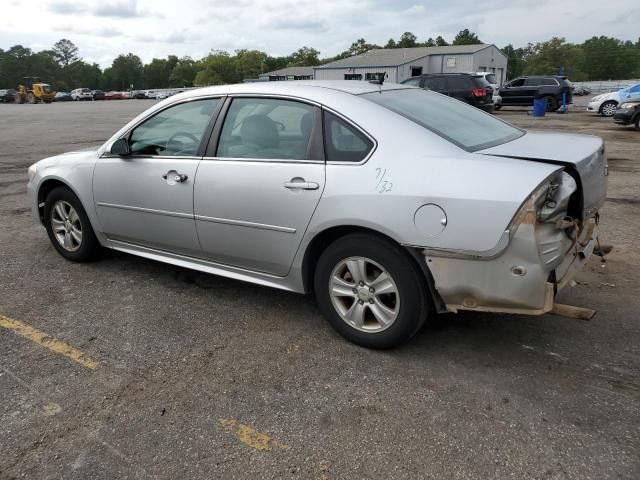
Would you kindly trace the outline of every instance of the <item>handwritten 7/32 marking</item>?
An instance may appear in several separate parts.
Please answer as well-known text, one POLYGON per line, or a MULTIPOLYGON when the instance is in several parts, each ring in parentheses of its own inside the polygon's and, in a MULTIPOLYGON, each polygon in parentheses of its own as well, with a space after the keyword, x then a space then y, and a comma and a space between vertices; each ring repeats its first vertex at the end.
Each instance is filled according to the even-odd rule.
POLYGON ((375 187, 378 193, 384 193, 392 191, 393 183, 386 178, 387 174, 387 169, 381 168, 376 168, 376 180, 378 180, 376 187, 375 187))

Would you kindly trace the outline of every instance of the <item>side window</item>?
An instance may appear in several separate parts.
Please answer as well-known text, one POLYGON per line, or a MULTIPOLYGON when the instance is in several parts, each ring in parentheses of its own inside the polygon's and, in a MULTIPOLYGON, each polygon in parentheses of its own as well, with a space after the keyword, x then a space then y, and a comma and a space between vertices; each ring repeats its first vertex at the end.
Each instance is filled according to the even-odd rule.
POLYGON ((516 79, 506 84, 506 86, 511 87, 520 87, 524 86, 525 79, 521 79, 523 78, 519 79, 516 79))
POLYGON ((367 156, 373 147, 373 142, 357 129, 340 118, 329 112, 324 111, 324 126, 326 157, 327 161, 340 162, 360 162, 367 156))
POLYGON ((424 83, 424 87, 434 91, 439 92, 446 91, 446 85, 445 81, 443 77, 426 77, 424 83))
POLYGON ((541 78, 539 82, 540 85, 549 86, 558 86, 558 82, 555 79, 551 78, 541 78))
POLYGON ((538 86, 544 84, 542 83, 540 78, 533 77, 531 78, 527 78, 524 85, 527 86, 538 86))
POLYGON ((412 78, 402 82, 405 85, 407 85, 419 87, 420 85, 420 80, 422 80, 418 77, 419 78, 412 78))
POLYGON ((174 156, 196 156, 203 134, 218 104, 221 99, 206 99, 182 103, 163 110, 135 128, 130 135, 129 141, 131 153, 141 155, 174 156))
POLYGON ((288 100, 261 98, 236 98, 232 102, 225 119, 218 145, 216 156, 224 158, 246 158, 265 159, 322 160, 318 154, 312 154, 310 146, 316 118, 316 107, 304 103, 288 100))
POLYGON ((447 78, 448 85, 450 90, 472 90, 473 88, 472 82, 470 78, 466 76, 460 75, 452 75, 447 78))

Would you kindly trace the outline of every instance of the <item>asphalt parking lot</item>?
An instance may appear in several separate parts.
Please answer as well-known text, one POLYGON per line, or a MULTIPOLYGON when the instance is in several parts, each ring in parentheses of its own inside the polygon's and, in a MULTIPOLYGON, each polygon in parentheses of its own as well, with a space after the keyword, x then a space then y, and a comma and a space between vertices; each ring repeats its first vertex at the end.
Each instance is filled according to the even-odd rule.
POLYGON ((307 479, 376 478, 525 479, 640 479, 640 295, 640 133, 578 109, 567 115, 551 114, 536 120, 523 109, 502 109, 497 115, 524 128, 597 134, 606 138, 610 169, 609 197, 601 216, 602 241, 615 247, 604 264, 594 257, 572 287, 561 293, 559 302, 597 309, 598 314, 590 323, 547 315, 539 317, 470 313, 444 316, 441 328, 421 332, 405 347, 391 351, 371 351, 347 343, 330 328, 311 298, 188 271, 124 254, 110 253, 94 264, 71 264, 53 250, 42 227, 31 217, 26 194, 27 166, 43 157, 99 144, 154 101, 131 101, 0 106, 0 346, 0 479, 294 478, 307 479))

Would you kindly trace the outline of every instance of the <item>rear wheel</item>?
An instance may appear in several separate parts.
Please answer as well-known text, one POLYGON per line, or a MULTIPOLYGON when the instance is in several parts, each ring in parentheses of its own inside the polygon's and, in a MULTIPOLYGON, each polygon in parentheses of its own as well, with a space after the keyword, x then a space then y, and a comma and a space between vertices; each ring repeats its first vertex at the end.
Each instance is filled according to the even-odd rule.
POLYGON ((613 101, 607 101, 602 104, 600 108, 600 113, 605 117, 611 117, 614 115, 617 108, 617 102, 613 101))
POLYGON ((14 102, 17 104, 22 104, 24 102, 24 98, 23 98, 22 94, 16 94, 15 99, 14 97, 14 102))
POLYGON ((548 112, 552 112, 558 109, 559 107, 559 103, 554 96, 543 96, 545 97, 541 97, 547 101, 546 107, 546 111, 548 112))
POLYGON ((342 336, 355 343, 370 348, 389 348, 402 344, 411 338, 424 323, 430 311, 430 300, 427 294, 428 290, 424 276, 413 259, 397 245, 383 238, 366 234, 353 234, 338 239, 325 250, 318 261, 315 273, 314 288, 320 309, 331 324, 342 336))
POLYGON ((31 92, 29 92, 28 95, 28 102, 31 104, 36 104, 37 102, 37 97, 31 92))
POLYGON ((49 237, 54 247, 64 258, 77 262, 89 261, 97 258, 100 249, 100 245, 93 231, 87 215, 79 199, 67 187, 57 187, 47 195, 44 208, 44 222, 49 237))
POLYGON ((640 130, 640 115, 637 115, 635 121, 635 128, 638 130, 640 130))

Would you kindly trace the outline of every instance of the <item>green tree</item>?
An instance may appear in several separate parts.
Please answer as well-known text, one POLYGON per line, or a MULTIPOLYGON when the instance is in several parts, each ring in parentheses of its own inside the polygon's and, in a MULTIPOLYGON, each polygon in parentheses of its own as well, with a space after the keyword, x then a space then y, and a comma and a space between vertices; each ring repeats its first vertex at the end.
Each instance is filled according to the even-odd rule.
POLYGON ((59 63, 62 68, 67 68, 73 63, 80 59, 78 52, 79 51, 77 47, 74 43, 67 39, 62 39, 55 43, 52 50, 55 60, 59 63))
POLYGON ((389 49, 399 48, 397 46, 397 45, 396 41, 392 38, 390 38, 384 48, 389 49))
POLYGON ((624 42, 618 39, 604 36, 596 37, 594 36, 583 43, 581 47, 584 55, 584 70, 590 80, 605 80, 613 78, 631 78, 638 63, 638 59, 634 57, 634 46, 632 42, 624 42))
POLYGON ((235 58, 230 56, 226 51, 217 50, 210 53, 202 62, 202 68, 195 77, 194 82, 195 86, 215 85, 235 83, 242 81, 237 71, 235 58))
POLYGON ((501 49, 507 58, 507 68, 506 79, 512 79, 522 75, 524 71, 525 61, 524 57, 524 53, 525 53, 523 48, 515 48, 510 44, 509 44, 501 49))
POLYGON ((291 54, 291 58, 289 66, 315 66, 320 64, 319 58, 320 52, 316 49, 304 46, 300 48, 291 54))
POLYGON ((524 74, 531 74, 554 75, 559 74, 560 70, 564 68, 564 74, 573 80, 581 81, 588 79, 582 68, 584 62, 582 49, 578 46, 574 44, 567 43, 564 38, 554 37, 551 40, 534 44, 529 44, 525 50, 524 58, 526 63, 524 69, 524 74))
POLYGON ((194 80, 198 72, 201 68, 201 63, 192 59, 191 57, 183 57, 177 61, 169 77, 169 85, 172 87, 190 87, 194 85, 194 80))
POLYGON ((380 46, 373 44, 367 43, 364 38, 360 38, 351 44, 350 48, 348 50, 349 56, 361 55, 373 49, 379 49, 380 46))
POLYGON ((483 43, 476 34, 468 29, 464 29, 459 32, 455 37, 452 44, 455 45, 468 45, 481 44, 483 43))
POLYGON ((449 44, 442 36, 438 36, 435 40, 435 45, 438 46, 448 46, 449 44))
POLYGON ((143 76, 143 65, 139 57, 130 52, 127 55, 121 54, 113 61, 110 72, 111 80, 111 84, 115 89, 124 91, 129 89, 131 84, 135 88, 141 87, 143 76))
POLYGON ((397 44, 397 48, 411 48, 417 46, 417 36, 410 32, 404 32, 401 36, 397 44))

